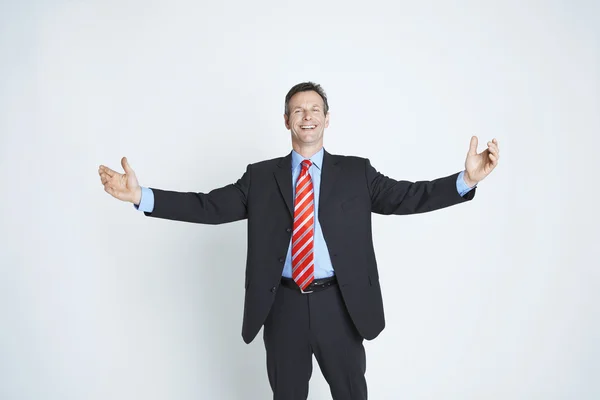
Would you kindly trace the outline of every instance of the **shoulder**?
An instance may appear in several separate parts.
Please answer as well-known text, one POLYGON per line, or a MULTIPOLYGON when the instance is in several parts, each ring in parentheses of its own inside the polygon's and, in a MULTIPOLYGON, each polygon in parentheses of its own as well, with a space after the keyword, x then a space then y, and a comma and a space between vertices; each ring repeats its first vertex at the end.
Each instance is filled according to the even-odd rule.
POLYGON ((254 162, 250 164, 254 168, 264 168, 278 165, 285 157, 279 157, 277 158, 276 158, 265 160, 254 162))
POLYGON ((283 167, 287 164, 289 169, 290 161, 291 158, 289 153, 288 155, 260 161, 255 162, 251 163, 248 167, 252 169, 252 171, 256 173, 265 172, 271 172, 278 169, 279 167, 283 167))
POLYGON ((346 155, 330 154, 331 159, 333 164, 335 164, 346 169, 349 168, 359 168, 364 169, 368 159, 363 157, 357 156, 346 155))
POLYGON ((331 154, 332 157, 339 162, 343 163, 356 164, 364 163, 366 160, 366 158, 357 156, 343 155, 331 154))

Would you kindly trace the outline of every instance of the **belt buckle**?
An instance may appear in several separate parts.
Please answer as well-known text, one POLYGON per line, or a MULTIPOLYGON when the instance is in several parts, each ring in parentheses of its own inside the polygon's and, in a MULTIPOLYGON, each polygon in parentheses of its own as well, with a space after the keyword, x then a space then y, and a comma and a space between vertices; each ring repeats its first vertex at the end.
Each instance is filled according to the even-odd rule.
POLYGON ((299 287, 300 290, 302 294, 308 294, 314 292, 314 290, 306 291, 305 291, 301 288, 299 287))

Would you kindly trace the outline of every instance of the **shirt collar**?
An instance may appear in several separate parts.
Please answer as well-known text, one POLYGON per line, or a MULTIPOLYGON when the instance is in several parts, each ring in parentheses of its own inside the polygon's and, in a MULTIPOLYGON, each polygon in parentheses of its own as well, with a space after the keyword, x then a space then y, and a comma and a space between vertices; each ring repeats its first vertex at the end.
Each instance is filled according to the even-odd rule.
MULTIPOLYGON (((320 170, 322 168, 322 164, 324 155, 324 148, 322 147, 319 151, 309 158, 312 164, 320 170)), ((299 154, 294 150, 292 150, 292 160, 291 164, 292 166, 292 170, 295 170, 301 163, 305 158, 299 154)))

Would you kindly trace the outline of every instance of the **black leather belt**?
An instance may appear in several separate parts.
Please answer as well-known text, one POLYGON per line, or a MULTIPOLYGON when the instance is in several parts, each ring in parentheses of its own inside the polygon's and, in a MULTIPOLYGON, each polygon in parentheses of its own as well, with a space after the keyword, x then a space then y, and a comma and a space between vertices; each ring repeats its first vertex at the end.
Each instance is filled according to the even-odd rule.
POLYGON ((309 293, 316 292, 326 289, 332 286, 337 285, 337 280, 336 276, 332 276, 327 278, 315 279, 311 283, 305 290, 301 290, 300 288, 293 279, 289 278, 282 277, 281 281, 281 285, 288 288, 293 289, 305 294, 309 293))

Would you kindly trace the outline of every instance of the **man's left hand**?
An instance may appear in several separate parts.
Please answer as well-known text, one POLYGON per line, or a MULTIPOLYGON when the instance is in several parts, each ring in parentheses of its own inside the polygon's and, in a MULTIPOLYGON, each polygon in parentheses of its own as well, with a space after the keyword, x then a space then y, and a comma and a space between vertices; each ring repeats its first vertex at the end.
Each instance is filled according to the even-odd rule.
POLYGON ((489 175, 497 165, 499 160, 499 151, 498 142, 495 138, 491 141, 487 143, 487 149, 480 153, 477 153, 478 139, 475 135, 471 138, 470 147, 466 158, 465 165, 466 171, 464 175, 465 183, 470 187, 472 187, 489 175))

